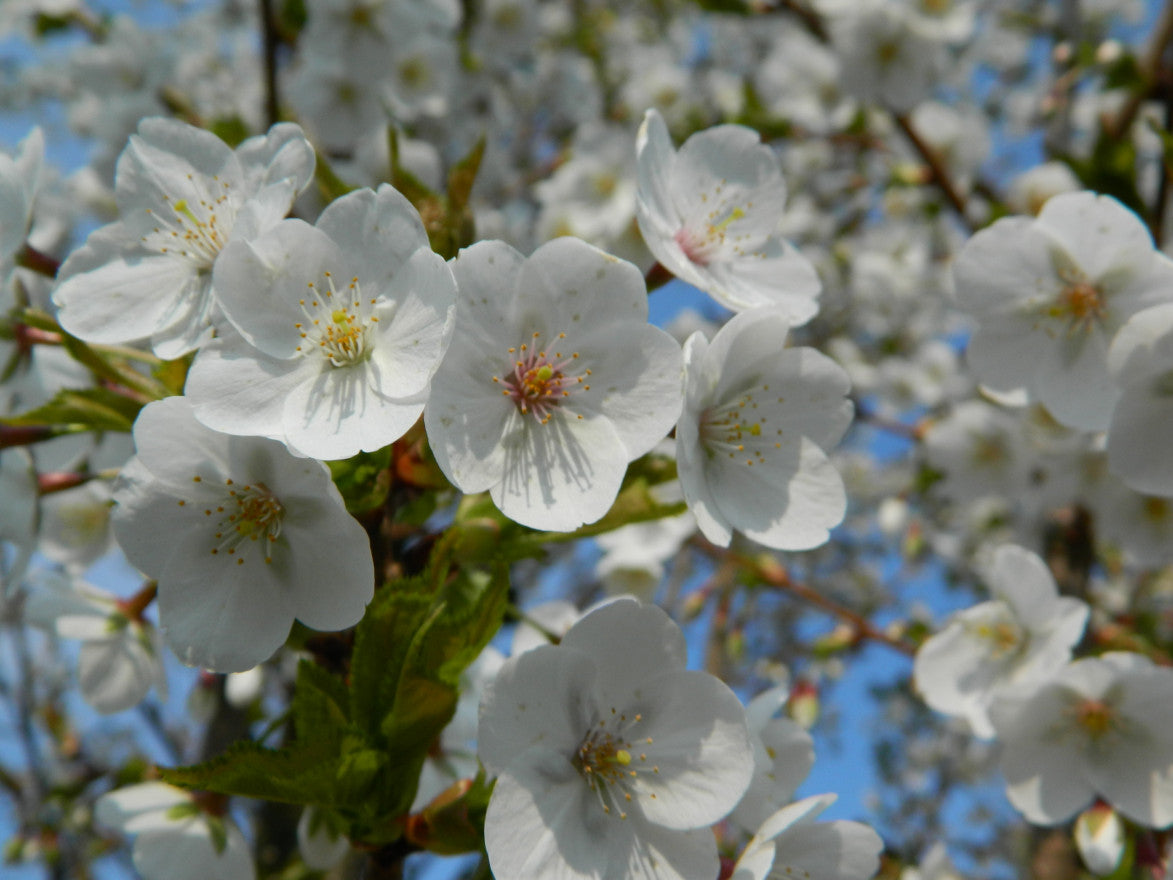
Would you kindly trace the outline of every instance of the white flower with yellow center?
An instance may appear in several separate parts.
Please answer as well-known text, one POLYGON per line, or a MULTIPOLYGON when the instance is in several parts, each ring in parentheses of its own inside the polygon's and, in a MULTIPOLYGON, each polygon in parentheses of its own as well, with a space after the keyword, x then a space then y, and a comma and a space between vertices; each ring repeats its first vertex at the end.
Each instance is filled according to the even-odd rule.
POLYGON ((685 344, 686 398, 676 437, 678 474, 686 499, 706 539, 728 547, 734 529, 767 546, 787 550, 809 549, 827 541, 829 530, 842 520, 847 506, 843 481, 826 454, 844 434, 852 418, 852 405, 846 397, 850 383, 843 368, 811 348, 783 349, 789 325, 782 310, 764 309, 738 314, 716 334, 711 344, 697 331, 685 344))
POLYGON ((995 551, 985 580, 996 598, 958 613, 941 631, 924 642, 917 653, 914 670, 917 687, 929 706, 940 712, 965 718, 978 737, 989 738, 995 734, 988 717, 988 707, 1000 690, 1044 681, 1069 662, 1086 624, 1089 608, 1079 599, 1060 597, 1049 569, 1038 556, 1016 545, 1003 545, 995 551))
POLYGON ((114 532, 129 562, 158 581, 159 619, 164 638, 183 662, 222 672, 243 671, 265 661, 282 645, 295 618, 315 630, 340 630, 358 623, 373 592, 373 566, 366 532, 347 512, 326 468, 318 461, 295 457, 276 441, 219 434, 196 421, 186 398, 173 397, 147 405, 133 427, 137 454, 124 468, 115 490, 114 532))
POLYGON ((314 227, 299 220, 286 220, 255 240, 234 243, 224 251, 214 273, 224 313, 237 332, 225 332, 199 352, 185 389, 198 419, 218 431, 280 439, 301 454, 321 459, 339 459, 386 446, 406 432, 421 414, 429 384, 452 335, 456 291, 452 273, 443 259, 430 250, 419 214, 401 194, 386 184, 377 191, 357 190, 328 205, 314 227))
POLYGON ((743 707, 729 688, 709 674, 685 670, 686 643, 680 630, 661 609, 623 598, 589 612, 567 632, 560 644, 539 647, 507 660, 481 702, 477 749, 487 771, 498 776, 485 819, 485 843, 494 876, 502 880, 556 877, 565 880, 622 880, 636 876, 664 880, 713 880, 719 869, 715 839, 708 827, 727 815, 748 786, 754 765, 743 707))
POLYGON ((1136 312, 1173 299, 1173 262, 1154 249, 1148 230, 1138 217, 1111 197, 1084 192, 1058 195, 1048 201, 1037 218, 1007 217, 972 236, 953 263, 958 305, 973 314, 980 323, 969 342, 967 358, 977 380, 995 392, 1026 392, 1030 400, 1042 403, 1063 425, 1088 430, 1105 430, 1119 393, 1109 371, 1108 350, 1116 331, 1136 312))
POLYGON ((1147 827, 1163 828, 1173 825, 1173 670, 1156 666, 1140 653, 1113 652, 1071 663, 1037 688, 1018 688, 999 695, 989 713, 1002 749, 1001 766, 1010 802, 1034 824, 1053 825, 1069 820, 1099 797, 1127 818, 1147 827))
POLYGON ((567 531, 602 517, 616 497, 628 462, 649 451, 666 435, 681 408, 680 348, 668 334, 647 324, 647 291, 638 268, 568 236, 547 243, 527 259, 502 241, 485 241, 461 251, 453 266, 460 292, 454 340, 434 380, 424 417, 428 436, 439 466, 456 486, 468 493, 488 490, 501 512, 521 524, 550 531, 567 531))
POLYGON ((54 296, 63 328, 84 340, 101 343, 117 343, 149 338, 156 354, 169 359, 192 351, 210 337, 215 316, 215 296, 212 271, 222 249, 233 239, 254 237, 286 216, 296 195, 309 184, 314 168, 314 152, 296 124, 277 124, 265 135, 247 139, 234 151, 213 134, 172 119, 145 118, 119 158, 115 183, 120 220, 96 230, 62 267, 54 296))
POLYGON ((766 306, 781 308, 793 326, 803 324, 817 313, 821 283, 811 262, 778 234, 787 192, 776 155, 751 128, 725 124, 695 134, 676 152, 664 120, 656 110, 648 110, 637 137, 637 218, 645 243, 662 265, 677 277, 707 293, 727 308, 738 311, 766 306))

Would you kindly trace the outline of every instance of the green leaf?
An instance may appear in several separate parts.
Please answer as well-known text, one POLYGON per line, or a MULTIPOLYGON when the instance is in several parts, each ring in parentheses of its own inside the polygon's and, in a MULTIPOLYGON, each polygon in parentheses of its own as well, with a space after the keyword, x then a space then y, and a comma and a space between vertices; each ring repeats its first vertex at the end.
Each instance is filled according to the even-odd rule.
POLYGON ((461 780, 440 795, 424 808, 418 816, 413 816, 407 834, 412 843, 432 852, 447 855, 481 851, 483 844, 484 818, 493 786, 481 772, 474 780, 461 780))
POLYGON ((75 390, 66 389, 58 392, 50 401, 23 414, 0 418, 0 424, 16 427, 21 426, 81 426, 88 430, 129 432, 143 404, 106 388, 91 388, 75 390))
POLYGON ((251 132, 243 119, 238 115, 218 118, 212 121, 208 129, 233 149, 250 136, 251 132))
POLYGON ((348 459, 328 462, 332 478, 344 499, 348 511, 355 514, 366 512, 383 505, 391 483, 391 446, 372 452, 361 452, 348 459))
POLYGON ((292 748, 272 751, 250 741, 238 741, 217 758, 201 764, 174 768, 158 768, 162 781, 181 787, 229 795, 244 796, 294 804, 341 805, 337 781, 341 758, 337 753, 323 748, 292 748))
POLYGON ((297 742, 300 747, 335 745, 340 742, 346 730, 350 727, 349 710, 349 696, 345 682, 308 660, 302 659, 298 667, 298 673, 292 706, 297 742))
POLYGON ((1086 188, 1093 191, 1113 196, 1143 218, 1147 215, 1147 210, 1136 184, 1136 148, 1131 138, 1113 138, 1105 131, 1101 131, 1089 158, 1085 160, 1077 157, 1063 157, 1086 188))
POLYGON ((391 710, 399 680, 413 637, 427 618, 434 600, 433 590, 423 577, 395 581, 379 590, 356 629, 350 672, 350 716, 357 727, 374 738, 378 733, 384 716, 391 710))

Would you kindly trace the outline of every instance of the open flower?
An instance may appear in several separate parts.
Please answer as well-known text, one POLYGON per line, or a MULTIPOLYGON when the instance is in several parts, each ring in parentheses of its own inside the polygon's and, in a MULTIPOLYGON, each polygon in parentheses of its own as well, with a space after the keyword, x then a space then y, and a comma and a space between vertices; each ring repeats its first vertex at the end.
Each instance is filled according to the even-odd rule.
POLYGON ((860 823, 848 821, 819 822, 815 820, 837 799, 833 793, 806 798, 781 808, 767 818, 747 845, 733 870, 731 880, 796 880, 800 878, 816 878, 820 880, 866 880, 876 873, 883 842, 874 830, 860 823))
POLYGON ((301 454, 321 459, 339 459, 386 446, 406 432, 422 413, 428 385, 451 338, 457 286, 445 261, 431 250, 419 215, 402 194, 385 184, 377 191, 357 190, 328 205, 314 227, 296 219, 283 221, 263 236, 227 245, 213 274, 225 315, 239 333, 224 332, 200 351, 188 377, 186 391, 198 420, 222 432, 279 438, 301 454))
POLYGON ((427 433, 439 466, 456 486, 468 493, 487 490, 503 514, 522 524, 550 531, 567 531, 602 517, 616 497, 628 462, 651 450, 667 433, 681 409, 680 347, 666 332, 647 324, 647 293, 640 270, 579 240, 559 237, 537 249, 528 259, 503 242, 486 240, 461 251, 453 264, 459 291, 455 334, 449 351, 435 376, 425 414, 427 433))
POLYGON ((212 269, 225 245, 234 238, 255 236, 284 218, 297 194, 308 185, 314 171, 314 152, 297 125, 285 123, 274 126, 266 135, 247 139, 235 151, 209 132, 170 118, 144 118, 119 159, 115 183, 121 219, 98 229, 62 266, 54 296, 62 326, 74 335, 91 342, 116 343, 148 338, 159 357, 174 358, 192 351, 211 336, 215 302, 212 269))
POLYGON ((996 550, 986 580, 996 598, 958 613, 943 630, 925 641, 918 651, 914 668, 917 685, 927 704, 938 711, 966 718, 977 737, 989 738, 995 734, 988 717, 988 707, 998 692, 1009 687, 1044 682, 1070 661, 1073 649, 1083 633, 1089 611, 1085 603, 1073 598, 1059 596, 1052 574, 1040 557, 1016 545, 1003 545, 996 550))
POLYGON ((98 824, 110 829, 136 835, 132 857, 135 868, 145 880, 252 880, 256 873, 249 846, 239 829, 227 814, 206 809, 198 803, 192 793, 161 782, 147 782, 111 791, 98 799, 95 809, 95 819, 98 824))
POLYGON ((488 772, 498 775, 485 820, 485 842, 493 874, 500 880, 529 880, 546 877, 605 880, 645 877, 661 880, 710 880, 718 874, 716 842, 708 827, 728 813, 747 789, 754 764, 742 705, 724 683, 706 673, 686 671, 684 635, 661 609, 623 598, 597 608, 573 626, 559 644, 539 647, 507 660, 481 703, 477 750, 488 772))
POLYGON ((1119 328, 1138 310, 1169 301, 1173 280, 1173 262, 1156 250, 1143 221, 1113 198, 1086 192, 1057 195, 1048 201, 1037 218, 1006 217, 971 237, 954 262, 958 304, 980 322, 969 343, 967 358, 978 380, 996 392, 1025 391, 1031 400, 1041 402, 1063 425, 1088 430, 1106 429, 1118 394, 1108 367, 1108 347, 1119 328))
POLYGON ((358 623, 374 590, 373 564, 366 532, 347 512, 324 464, 293 456, 279 443, 263 438, 235 437, 215 432, 196 421, 186 398, 175 397, 151 403, 141 411, 133 430, 138 455, 124 468, 115 489, 114 531, 127 559, 158 582, 159 623, 164 637, 183 662, 222 672, 244 671, 267 659, 284 643, 294 618, 317 630, 339 630, 358 623))
POLYGON ((1123 651, 1074 661, 1041 686, 1017 688, 997 696, 989 713, 1002 748, 1001 767, 1011 803, 1033 824, 1050 825, 1064 823, 1100 797, 1121 814, 1144 826, 1162 828, 1173 825, 1173 670, 1156 666, 1143 655, 1123 651))
POLYGON ((664 120, 656 110, 648 110, 637 137, 637 220, 647 246, 668 271, 736 311, 766 306, 778 306, 793 325, 803 324, 816 314, 821 283, 812 264, 778 233, 787 191, 775 154, 751 128, 725 124, 694 134, 675 152, 664 120))
POLYGON ((807 549, 821 545, 846 513, 846 496, 842 480, 826 453, 838 442, 852 419, 848 376, 835 362, 811 348, 782 348, 789 326, 784 312, 774 309, 762 309, 737 315, 716 334, 711 344, 697 331, 685 344, 686 397, 683 413, 677 427, 677 456, 679 477, 686 499, 704 536, 715 543, 728 547, 735 529, 770 548, 789 550, 807 549))
POLYGON ((25 605, 25 621, 64 637, 82 641, 78 656, 78 682, 83 699, 100 713, 109 714, 132 708, 142 700, 153 685, 165 699, 166 679, 161 658, 161 645, 155 628, 134 615, 129 616, 116 598, 88 584, 45 569, 38 569, 29 576, 30 591, 25 605))

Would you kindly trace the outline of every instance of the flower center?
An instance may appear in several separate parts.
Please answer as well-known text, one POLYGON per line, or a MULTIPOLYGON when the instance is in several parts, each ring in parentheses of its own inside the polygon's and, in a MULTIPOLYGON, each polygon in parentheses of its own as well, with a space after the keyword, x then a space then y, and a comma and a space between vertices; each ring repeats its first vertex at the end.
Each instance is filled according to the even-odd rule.
POLYGON ((976 636, 990 644, 993 659, 1000 659, 1017 653, 1024 644, 1024 634, 1021 628, 1014 620, 1006 616, 1001 619, 983 621, 976 625, 973 631, 976 636))
MULTIPOLYGON (((576 375, 571 372, 579 356, 577 351, 565 356, 560 350, 549 354, 540 347, 540 333, 534 332, 530 342, 507 350, 513 360, 513 371, 503 376, 492 376, 493 382, 504 386, 502 394, 511 399, 521 414, 530 415, 541 424, 547 423, 555 411, 577 390, 590 391, 587 381, 592 372, 589 368, 576 375)), ((558 333, 557 341, 565 340, 565 333, 558 333)))
MULTIPOLYGON (((653 745, 653 737, 645 737, 634 743, 624 734, 642 721, 642 715, 636 713, 632 718, 612 708, 609 718, 604 718, 587 731, 572 760, 577 770, 597 796, 604 814, 611 815, 614 809, 620 819, 627 819, 626 805, 633 801, 633 782, 642 773, 659 774, 659 766, 649 763, 647 753, 640 748, 653 745)), ((649 798, 656 798, 655 793, 648 793, 649 798)))
POLYGON ((1114 708, 1104 702, 1088 698, 1080 701, 1074 707, 1075 717, 1078 725, 1084 729, 1093 741, 1098 740, 1113 729, 1119 726, 1120 721, 1114 708))
POLYGON ((358 277, 353 277, 345 288, 338 290, 331 272, 324 272, 325 285, 308 281, 310 295, 298 301, 306 320, 294 324, 304 342, 295 349, 304 354, 317 350, 335 367, 350 366, 366 360, 371 352, 374 326, 379 322, 379 317, 371 314, 377 299, 363 300, 358 277))
POLYGON ((211 269, 220 252, 226 243, 235 219, 235 212, 229 202, 230 183, 213 176, 213 181, 221 191, 207 199, 199 199, 195 204, 183 199, 172 201, 168 195, 162 196, 172 209, 171 216, 159 217, 150 208, 146 209, 160 225, 154 227, 150 233, 142 237, 143 243, 163 254, 176 254, 204 270, 211 269))
MULTIPOLYGON (((734 460, 742 460, 746 466, 752 467, 755 463, 765 463, 765 455, 772 450, 781 448, 781 443, 776 439, 782 435, 782 430, 767 428, 768 417, 757 412, 759 405, 754 396, 755 391, 764 395, 769 393, 769 385, 763 385, 758 389, 752 389, 741 394, 734 401, 706 409, 701 415, 699 433, 702 444, 710 457, 723 454, 734 460)), ((777 397, 777 403, 783 403, 783 398, 777 397)))
MULTIPOLYGON (((706 266, 722 255, 730 246, 728 228, 733 222, 746 217, 746 211, 740 207, 735 207, 727 212, 721 219, 717 221, 720 211, 716 210, 710 213, 700 229, 690 226, 686 226, 675 232, 674 239, 689 260, 697 265, 706 266)), ((736 245, 731 247, 735 255, 744 255, 744 250, 736 245)), ((739 241, 742 236, 735 236, 733 241, 739 241)))
POLYGON ((1047 311, 1048 315, 1067 322, 1070 334, 1087 333, 1094 324, 1103 320, 1107 313, 1107 306, 1101 291, 1087 279, 1085 275, 1077 269, 1067 267, 1059 270, 1059 277, 1066 285, 1047 311))
MULTIPOLYGON (((204 513, 207 518, 215 518, 214 544, 210 551, 213 556, 224 555, 235 558, 238 565, 244 565, 248 547, 255 543, 262 544, 265 563, 272 563, 272 545, 280 536, 285 510, 280 501, 262 483, 238 485, 230 477, 225 482, 225 491, 214 506, 205 506, 204 513)), ((193 477, 193 482, 202 483, 202 477, 193 477)), ((179 505, 184 506, 187 502, 180 500, 179 505)))

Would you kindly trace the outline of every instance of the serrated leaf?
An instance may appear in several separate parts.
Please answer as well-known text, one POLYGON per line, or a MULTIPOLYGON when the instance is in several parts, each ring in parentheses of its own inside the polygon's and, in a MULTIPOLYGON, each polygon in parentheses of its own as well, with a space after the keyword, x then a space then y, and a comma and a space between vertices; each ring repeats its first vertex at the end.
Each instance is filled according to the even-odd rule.
POLYGON ((298 673, 292 707, 299 746, 334 744, 340 742, 349 725, 349 696, 345 682, 308 660, 302 659, 299 664, 298 673))
POLYGON ((323 748, 295 748, 271 751, 252 741, 239 741, 217 758, 201 764, 172 768, 158 768, 162 781, 185 788, 297 804, 340 805, 337 781, 340 756, 323 748))
POLYGON ((377 735, 384 716, 390 711, 395 699, 395 691, 413 638, 427 617, 434 600, 431 588, 422 577, 393 582, 380 589, 356 629, 350 672, 350 716, 355 725, 373 737, 377 735))
POLYGON ((50 401, 23 414, 0 418, 0 424, 12 426, 82 426, 89 430, 129 432, 143 404, 106 388, 73 389, 60 390, 50 401))

